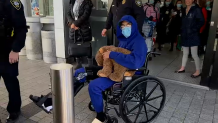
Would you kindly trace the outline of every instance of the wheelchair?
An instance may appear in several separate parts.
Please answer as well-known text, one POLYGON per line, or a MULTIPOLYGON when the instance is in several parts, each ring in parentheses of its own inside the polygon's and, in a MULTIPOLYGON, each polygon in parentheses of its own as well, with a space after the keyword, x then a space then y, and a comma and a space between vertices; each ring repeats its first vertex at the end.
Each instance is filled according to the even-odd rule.
MULTIPOLYGON (((159 53, 151 52, 147 54, 145 66, 141 68, 134 71, 140 72, 143 74, 131 76, 133 77, 123 75, 124 76, 123 81, 118 83, 116 83, 111 87, 102 92, 103 98, 105 102, 105 106, 104 109, 107 116, 110 117, 113 122, 114 123, 118 123, 118 119, 117 118, 113 116, 109 116, 109 112, 110 110, 114 110, 118 117, 120 117, 127 123, 148 123, 154 120, 160 113, 164 106, 166 98, 166 93, 165 88, 162 82, 158 79, 151 76, 148 76, 149 72, 148 68, 147 70, 148 60, 150 55, 160 55, 159 53), (154 90, 159 89, 158 92, 154 90), (140 115, 144 114, 144 116, 140 115), (118 108, 115 107, 118 106, 118 108)), ((91 111, 95 111, 90 101, 89 105, 88 106, 91 111)), ((132 71, 134 70, 130 70, 128 71, 132 71)))
MULTIPOLYGON (((103 98, 105 102, 104 110, 107 117, 111 119, 113 123, 118 123, 118 119, 114 116, 109 115, 109 110, 114 110, 118 117, 121 117, 124 121, 126 123, 148 123, 154 120, 160 113, 164 106, 166 98, 166 93, 165 88, 162 82, 158 79, 154 77, 148 75, 149 71, 147 67, 148 63, 149 56, 152 55, 160 55, 159 53, 151 52, 150 51, 147 55, 145 64, 142 68, 135 70, 127 70, 130 71, 136 71, 141 73, 139 75, 137 74, 131 77, 132 76, 125 76, 125 74, 122 82, 118 82, 116 83, 111 87, 102 92, 103 98)), ((30 94, 30 99, 39 107, 45 111, 46 113, 50 113, 52 112, 46 110, 41 106, 49 99, 51 103, 51 93, 48 93, 47 95, 39 97, 31 95, 30 94)), ((83 88, 84 84, 85 83, 74 83, 74 96, 83 88), (76 85, 76 90, 75 88, 76 85)), ((89 81, 94 79, 98 76, 94 76, 95 73, 92 71, 98 71, 98 69, 94 70, 91 69, 86 71, 90 77, 87 76, 87 80, 89 83, 89 81)), ((95 111, 91 103, 91 101, 88 106, 91 111, 95 111)), ((48 104, 51 105, 53 104, 48 104)))

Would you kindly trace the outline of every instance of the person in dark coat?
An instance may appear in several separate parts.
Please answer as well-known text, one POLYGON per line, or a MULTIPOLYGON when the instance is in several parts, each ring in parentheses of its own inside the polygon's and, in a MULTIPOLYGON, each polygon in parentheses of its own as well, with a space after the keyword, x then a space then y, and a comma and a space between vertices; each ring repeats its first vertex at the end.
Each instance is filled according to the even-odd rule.
POLYGON ((73 43, 76 39, 76 42, 81 41, 87 42, 92 40, 92 36, 91 27, 89 21, 90 16, 92 11, 93 4, 91 0, 70 0, 70 4, 68 14, 67 13, 68 24, 70 28, 69 31, 69 37, 73 43), (75 38, 74 36, 75 34, 75 38))
POLYGON ((203 26, 201 27, 200 31, 200 35, 201 43, 198 50, 200 52, 197 54, 202 55, 203 55, 205 51, 204 50, 204 46, 207 44, 208 32, 206 29, 207 23, 207 18, 208 14, 207 16, 206 4, 206 0, 198 0, 198 2, 197 0, 198 4, 202 11, 204 18, 205 21, 203 22, 205 22, 203 26))
MULTIPOLYGON (((112 5, 111 3, 110 11, 109 11, 107 19, 105 28, 102 31, 101 35, 104 37, 106 36, 106 32, 113 26, 115 36, 116 34, 116 28, 119 21, 122 17, 126 15, 130 15, 133 16, 136 21, 138 25, 138 29, 141 34, 142 34, 142 27, 144 22, 145 16, 144 9, 143 11, 143 6, 141 0, 113 0, 112 5)), ((117 46, 119 43, 120 42, 116 39, 115 45, 117 46)))
POLYGON ((186 6, 187 6, 184 12, 182 21, 181 36, 182 40, 181 43, 183 50, 182 66, 181 67, 176 73, 184 73, 185 71, 185 67, 188 59, 189 49, 190 47, 191 49, 191 53, 193 58, 195 62, 196 68, 196 72, 190 76, 193 78, 196 78, 200 76, 200 60, 198 56, 198 47, 200 44, 200 30, 201 28, 204 24, 204 17, 201 9, 198 5, 194 4, 194 0, 185 0, 186 6))
POLYGON ((171 45, 170 51, 173 51, 174 47, 174 43, 176 42, 177 38, 180 33, 182 22, 182 12, 184 8, 183 8, 182 4, 182 0, 177 0, 176 4, 172 12, 171 22, 170 23, 168 28, 169 30, 169 34, 168 34, 171 45))
POLYGON ((9 115, 6 122, 11 123, 18 119, 20 114, 21 106, 21 99, 19 81, 17 77, 19 73, 18 74, 18 69, 19 53, 24 46, 25 44, 27 30, 26 21, 24 14, 24 9, 22 3, 18 0, 11 1, 9 0, 0 0, 0 79, 3 78, 6 88, 8 92, 9 101, 7 106, 7 110, 9 113, 9 115))
POLYGON ((158 44, 158 49, 161 50, 161 46, 168 40, 167 37, 166 31, 167 29, 167 25, 170 20, 171 15, 173 7, 173 3, 172 5, 171 0, 165 0, 164 5, 165 6, 161 7, 160 12, 160 18, 158 22, 157 23, 156 29, 157 33, 157 37, 156 41, 158 44))

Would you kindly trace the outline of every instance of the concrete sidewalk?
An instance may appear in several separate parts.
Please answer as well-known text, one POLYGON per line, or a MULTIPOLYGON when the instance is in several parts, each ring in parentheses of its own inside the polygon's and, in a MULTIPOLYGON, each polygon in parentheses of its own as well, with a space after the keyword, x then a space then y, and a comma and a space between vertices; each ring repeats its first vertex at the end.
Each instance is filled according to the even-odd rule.
MULTIPOLYGON (((163 110, 160 115, 153 123, 218 123, 218 96, 217 91, 209 91, 173 84, 168 82, 164 82, 166 89, 167 93, 167 97, 166 104, 163 110)), ((50 91, 48 86, 50 82, 49 77, 49 68, 50 64, 47 64, 42 61, 34 61, 28 60, 24 57, 21 57, 20 62, 20 75, 19 77, 21 90, 22 100, 22 115, 17 123, 53 123, 52 115, 47 114, 42 111, 31 102, 28 97, 30 94, 37 95, 46 94, 50 91)), ((91 112, 87 107, 90 100, 89 96, 86 85, 75 98, 75 105, 76 123, 91 123, 95 116, 95 113, 91 112)), ((1 79, 0 86, 0 118, 3 123, 7 117, 7 113, 5 109, 7 105, 8 100, 8 96, 7 91, 1 79)), ((118 123, 124 123, 120 118, 118 123)))

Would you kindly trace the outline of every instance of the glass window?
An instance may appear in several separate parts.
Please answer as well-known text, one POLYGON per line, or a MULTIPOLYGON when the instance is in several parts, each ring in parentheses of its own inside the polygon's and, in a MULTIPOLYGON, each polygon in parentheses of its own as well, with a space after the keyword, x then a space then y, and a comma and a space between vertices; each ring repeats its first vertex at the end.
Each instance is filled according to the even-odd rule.
POLYGON ((32 16, 40 16, 38 15, 43 16, 52 16, 54 15, 53 6, 53 0, 31 0, 31 4, 32 16))

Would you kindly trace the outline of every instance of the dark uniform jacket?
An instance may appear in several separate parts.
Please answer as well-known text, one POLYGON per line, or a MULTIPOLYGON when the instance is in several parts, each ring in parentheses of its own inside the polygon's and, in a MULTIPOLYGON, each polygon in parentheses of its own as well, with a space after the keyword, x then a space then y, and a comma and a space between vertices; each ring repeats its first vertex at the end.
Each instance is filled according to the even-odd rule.
POLYGON ((197 5, 193 5, 190 9, 187 15, 186 14, 186 9, 183 11, 184 15, 182 19, 181 35, 182 41, 182 46, 186 47, 199 46, 200 44, 200 39, 199 35, 200 33, 200 29, 204 24, 204 19, 202 11, 197 5))
POLYGON ((111 3, 110 11, 109 11, 107 20, 105 29, 110 29, 113 25, 115 31, 117 26, 117 25, 120 19, 125 15, 130 15, 134 17, 135 18, 138 25, 139 32, 142 32, 142 28, 145 17, 145 14, 142 6, 142 2, 139 0, 113 0, 112 5, 111 3))
POLYGON ((16 52, 20 52, 20 50, 24 47, 25 43, 26 35, 27 31, 26 20, 24 14, 23 6, 21 2, 18 0, 0 0, 0 20, 1 24, 0 26, 3 27, 4 25, 4 30, 2 27, 0 31, 0 33, 3 34, 4 31, 5 35, 2 35, 0 37, 0 72, 9 73, 14 75, 18 75, 18 63, 10 64, 9 61, 9 55, 11 51, 16 52))
POLYGON ((84 0, 79 9, 79 16, 77 20, 75 20, 75 18, 74 14, 73 9, 75 2, 75 0, 71 0, 70 3, 68 14, 67 13, 68 23, 70 24, 74 23, 75 25, 75 26, 79 27, 81 32, 76 31, 76 36, 75 34, 75 30, 70 28, 69 33, 69 38, 74 41, 74 34, 76 39, 77 40, 81 40, 81 38, 83 38, 84 41, 90 41, 92 40, 92 36, 91 27, 89 22, 89 18, 91 14, 93 5, 91 0, 84 0), (82 34, 82 37, 81 36, 82 34), (78 37, 79 36, 81 37, 78 37))

